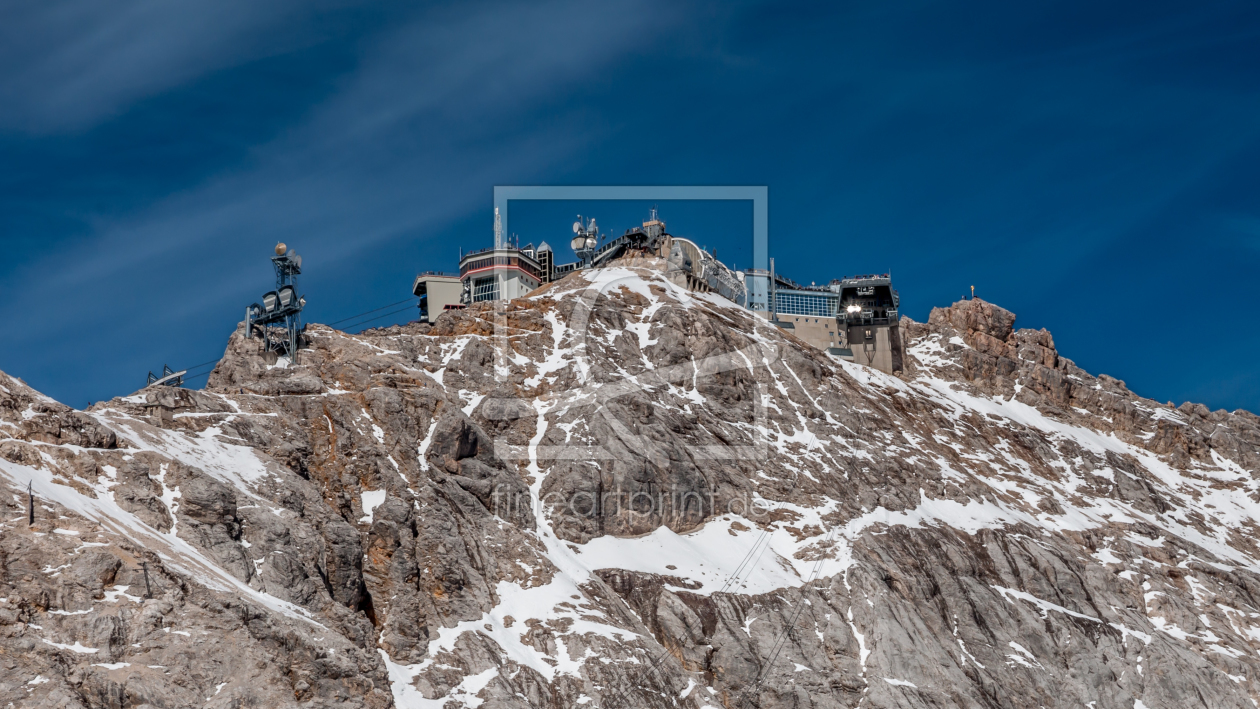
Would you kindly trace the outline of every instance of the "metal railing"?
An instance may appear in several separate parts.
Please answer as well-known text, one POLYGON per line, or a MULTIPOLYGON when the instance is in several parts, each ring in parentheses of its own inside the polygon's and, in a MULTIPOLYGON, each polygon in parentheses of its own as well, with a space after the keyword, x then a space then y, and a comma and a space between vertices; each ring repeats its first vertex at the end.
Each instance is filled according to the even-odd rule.
POLYGON ((846 313, 840 318, 842 322, 852 325, 892 325, 897 323, 897 317, 864 317, 860 314, 852 314, 846 313))
POLYGON ((461 259, 466 258, 469 256, 474 255, 495 251, 495 247, 492 246, 484 248, 470 251, 463 252, 461 259))

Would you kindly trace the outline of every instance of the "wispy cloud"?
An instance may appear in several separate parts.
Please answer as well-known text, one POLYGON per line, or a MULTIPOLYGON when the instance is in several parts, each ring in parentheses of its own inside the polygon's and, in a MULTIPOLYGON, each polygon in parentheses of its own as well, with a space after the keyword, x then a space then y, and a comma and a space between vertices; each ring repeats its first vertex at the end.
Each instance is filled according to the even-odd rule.
POLYGON ((36 133, 80 130, 124 111, 132 102, 176 86, 213 71, 296 49, 319 38, 318 26, 301 27, 311 15, 337 9, 337 4, 326 2, 224 0, 180 2, 157 0, 124 0, 117 2, 79 2, 75 0, 19 0, 6 6, 4 21, 0 25, 0 128, 36 133))
POLYGON ((618 58, 641 49, 648 19, 657 33, 667 13, 640 2, 603 3, 597 13, 581 2, 483 7, 456 17, 423 16, 377 40, 343 90, 310 111, 308 119, 266 145, 256 146, 247 163, 188 192, 175 194, 122 222, 101 225, 93 245, 69 260, 57 253, 31 271, 52 289, 87 280, 111 281, 123 274, 203 247, 272 237, 301 238, 336 258, 408 231, 452 219, 485 199, 494 179, 548 172, 601 134, 602 126, 586 124, 583 115, 558 111, 523 135, 515 126, 523 115, 534 115, 582 81, 598 81, 599 71, 618 58))
MULTIPOLYGON (((265 255, 276 239, 298 245, 316 271, 352 262, 366 250, 400 249, 400 240, 423 241, 471 213, 488 210, 491 185, 560 173, 581 162, 581 150, 605 136, 609 126, 563 104, 566 93, 587 82, 596 82, 609 64, 645 49, 644 37, 663 33, 671 16, 668 9, 630 0, 599 5, 577 2, 524 5, 470 5, 421 13, 375 37, 363 49, 356 69, 338 89, 272 141, 251 148, 245 161, 123 218, 98 223, 91 234, 72 250, 49 254, 13 272, 0 314, 9 324, 8 346, 37 351, 65 338, 85 322, 110 323, 88 336, 110 350, 154 337, 154 323, 232 320, 267 281, 265 255), (72 307, 46 307, 72 293, 92 293, 90 298, 75 298, 72 307), (516 126, 527 115, 533 128, 524 133, 516 126)), ((174 74, 133 80, 136 87, 177 80, 174 74)), ((406 272, 420 264, 389 264, 406 272)), ((121 94, 100 101, 122 105, 121 94)), ((406 276, 396 286, 405 293, 406 276)), ((381 274, 357 273, 368 280, 381 274)))

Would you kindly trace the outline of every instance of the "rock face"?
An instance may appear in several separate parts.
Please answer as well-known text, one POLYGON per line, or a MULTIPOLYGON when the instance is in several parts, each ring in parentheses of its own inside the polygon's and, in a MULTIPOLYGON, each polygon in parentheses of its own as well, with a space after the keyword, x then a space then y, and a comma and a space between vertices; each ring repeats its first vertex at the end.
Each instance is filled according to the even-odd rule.
POLYGON ((715 296, 690 294, 665 279, 663 262, 643 259, 570 277, 521 300, 448 312, 437 321, 350 335, 313 324, 297 362, 267 363, 257 342, 234 333, 204 392, 156 387, 75 412, 0 374, 0 479, 8 489, 0 532, 0 706, 111 707, 725 707, 1096 707, 1249 707, 1260 697, 1260 554, 1254 539, 1259 512, 1260 420, 1250 413, 1165 406, 1130 393, 1119 379, 1090 376, 1058 353, 1048 331, 1014 330, 1015 315, 978 299, 934 310, 926 325, 903 320, 908 362, 900 378, 830 358, 715 296), (26 526, 28 481, 35 492, 36 524, 26 526))

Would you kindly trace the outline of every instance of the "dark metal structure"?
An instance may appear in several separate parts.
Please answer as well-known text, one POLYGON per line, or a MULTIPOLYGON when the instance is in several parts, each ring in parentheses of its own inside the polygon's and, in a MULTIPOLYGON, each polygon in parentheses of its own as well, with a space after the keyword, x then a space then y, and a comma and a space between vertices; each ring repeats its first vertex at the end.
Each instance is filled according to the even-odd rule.
POLYGON ((169 366, 164 364, 162 375, 155 375, 152 371, 148 372, 146 387, 151 386, 166 386, 181 387, 183 383, 182 378, 187 370, 174 371, 169 366))
POLYGON ((832 282, 831 289, 840 291, 839 304, 846 323, 853 325, 889 325, 896 324, 898 320, 899 294, 891 285, 891 278, 889 274, 874 274, 849 277, 832 282))
POLYGON ((278 355, 288 356, 291 362, 295 362, 302 328, 300 314, 306 302, 304 297, 298 293, 297 276, 301 274, 302 257, 282 243, 278 243, 275 250, 276 255, 271 258, 276 274, 276 289, 263 294, 261 304, 255 303, 249 306, 246 313, 247 331, 251 337, 256 330, 262 337, 264 352, 274 352, 278 355), (284 333, 278 338, 274 336, 272 329, 279 327, 284 333))
POLYGON ((901 371, 903 364, 904 352, 899 330, 899 293, 892 287, 890 273, 853 276, 834 281, 828 286, 839 293, 839 310, 837 317, 847 331, 847 341, 856 361, 892 372, 901 371))

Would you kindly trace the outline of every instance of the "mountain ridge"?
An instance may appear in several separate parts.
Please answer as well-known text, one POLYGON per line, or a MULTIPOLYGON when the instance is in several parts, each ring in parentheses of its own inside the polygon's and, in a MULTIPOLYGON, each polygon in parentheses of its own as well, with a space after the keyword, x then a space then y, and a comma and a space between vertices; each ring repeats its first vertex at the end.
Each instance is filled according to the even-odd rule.
POLYGON ((550 706, 823 707, 1246 706, 1256 698, 1260 607, 1255 529, 1260 420, 1252 414, 1163 405, 1134 395, 1116 378, 1090 375, 1059 354, 1046 330, 1015 330, 1015 315, 979 299, 934 309, 926 324, 903 319, 908 366, 899 378, 827 356, 717 296, 690 293, 667 281, 651 258, 564 278, 524 299, 445 313, 435 325, 394 326, 351 335, 313 324, 297 363, 269 362, 238 329, 203 392, 154 387, 76 413, 4 375, 0 384, 0 469, 15 494, 32 478, 41 507, 30 530, 11 499, 0 545, 0 700, 71 706, 550 706), (148 566, 156 597, 144 600, 141 560, 148 566))

